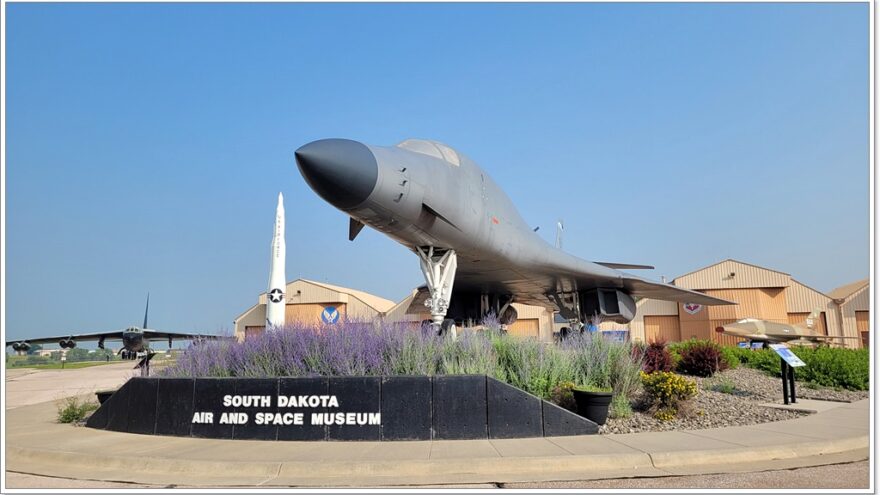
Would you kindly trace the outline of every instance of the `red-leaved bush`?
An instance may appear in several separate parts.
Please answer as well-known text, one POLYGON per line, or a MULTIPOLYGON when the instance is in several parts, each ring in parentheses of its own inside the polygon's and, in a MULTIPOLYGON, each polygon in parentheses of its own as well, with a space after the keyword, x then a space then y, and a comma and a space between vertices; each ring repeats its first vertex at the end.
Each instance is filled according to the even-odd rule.
POLYGON ((647 373, 651 373, 659 371, 671 371, 674 365, 673 357, 667 348, 665 340, 657 340, 647 345, 644 350, 642 370, 647 373))
POLYGON ((679 351, 680 355, 680 359, 677 365, 677 372, 695 376, 706 377, 712 376, 716 372, 723 371, 728 368, 727 360, 723 359, 721 347, 712 341, 694 341, 685 346, 679 351))

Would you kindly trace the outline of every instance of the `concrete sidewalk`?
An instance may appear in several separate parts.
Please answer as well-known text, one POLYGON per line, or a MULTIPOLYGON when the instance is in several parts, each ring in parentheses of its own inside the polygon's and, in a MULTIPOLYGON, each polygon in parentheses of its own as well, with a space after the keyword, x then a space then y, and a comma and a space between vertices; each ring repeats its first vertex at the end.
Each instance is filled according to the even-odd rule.
POLYGON ((55 423, 56 408, 52 402, 7 409, 6 456, 8 471, 61 477, 167 485, 214 486, 383 486, 570 480, 740 472, 810 466, 868 459, 870 400, 853 403, 836 403, 813 415, 787 421, 750 426, 705 430, 504 440, 388 442, 280 442, 202 439, 125 434, 55 423))

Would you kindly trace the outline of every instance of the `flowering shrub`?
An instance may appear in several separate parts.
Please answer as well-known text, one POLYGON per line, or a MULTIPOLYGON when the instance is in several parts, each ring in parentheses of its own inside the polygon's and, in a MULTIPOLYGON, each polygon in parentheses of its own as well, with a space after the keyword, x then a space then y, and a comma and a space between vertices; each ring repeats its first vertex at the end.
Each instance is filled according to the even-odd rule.
POLYGON ((545 399, 550 399, 558 385, 567 382, 613 388, 621 414, 627 414, 630 399, 638 387, 641 360, 632 358, 632 346, 628 343, 615 343, 588 335, 574 335, 557 347, 532 339, 518 338, 501 333, 497 320, 486 320, 481 331, 462 330, 456 340, 435 335, 429 327, 414 328, 406 324, 349 321, 325 326, 295 324, 249 337, 241 342, 230 340, 208 341, 190 347, 170 366, 159 373, 173 377, 264 377, 406 375, 486 374, 545 399))
POLYGON ((650 404, 650 409, 657 419, 666 420, 674 419, 686 402, 696 396, 697 390, 696 382, 671 372, 641 373, 642 383, 650 404))

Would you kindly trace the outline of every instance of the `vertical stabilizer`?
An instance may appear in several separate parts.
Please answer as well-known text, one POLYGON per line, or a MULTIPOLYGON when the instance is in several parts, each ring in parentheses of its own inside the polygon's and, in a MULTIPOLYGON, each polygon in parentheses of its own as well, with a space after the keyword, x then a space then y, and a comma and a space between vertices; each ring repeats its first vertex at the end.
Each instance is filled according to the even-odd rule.
POLYGON ((148 320, 149 302, 149 293, 148 293, 146 301, 146 306, 143 324, 143 329, 146 329, 148 324, 148 320))
POLYGON ((564 229, 562 219, 557 220, 556 239, 555 248, 562 250, 562 240, 564 229))
POLYGON ((806 328, 814 332, 818 326, 818 320, 821 316, 821 308, 816 308, 809 314, 804 322, 798 326, 806 328))

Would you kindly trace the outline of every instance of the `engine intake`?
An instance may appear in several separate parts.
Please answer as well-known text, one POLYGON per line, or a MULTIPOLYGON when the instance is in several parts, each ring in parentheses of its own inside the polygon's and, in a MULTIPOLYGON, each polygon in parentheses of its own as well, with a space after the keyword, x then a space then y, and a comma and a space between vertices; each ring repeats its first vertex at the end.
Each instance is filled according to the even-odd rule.
POLYGON ((599 315, 603 321, 609 321, 624 324, 629 322, 635 317, 636 311, 636 305, 634 300, 629 294, 618 289, 606 289, 600 288, 586 291, 579 293, 581 311, 583 321, 588 321, 594 315, 599 315))
POLYGON ((30 350, 31 346, 29 343, 25 342, 17 342, 12 344, 12 346, 13 350, 20 353, 24 353, 30 350))

